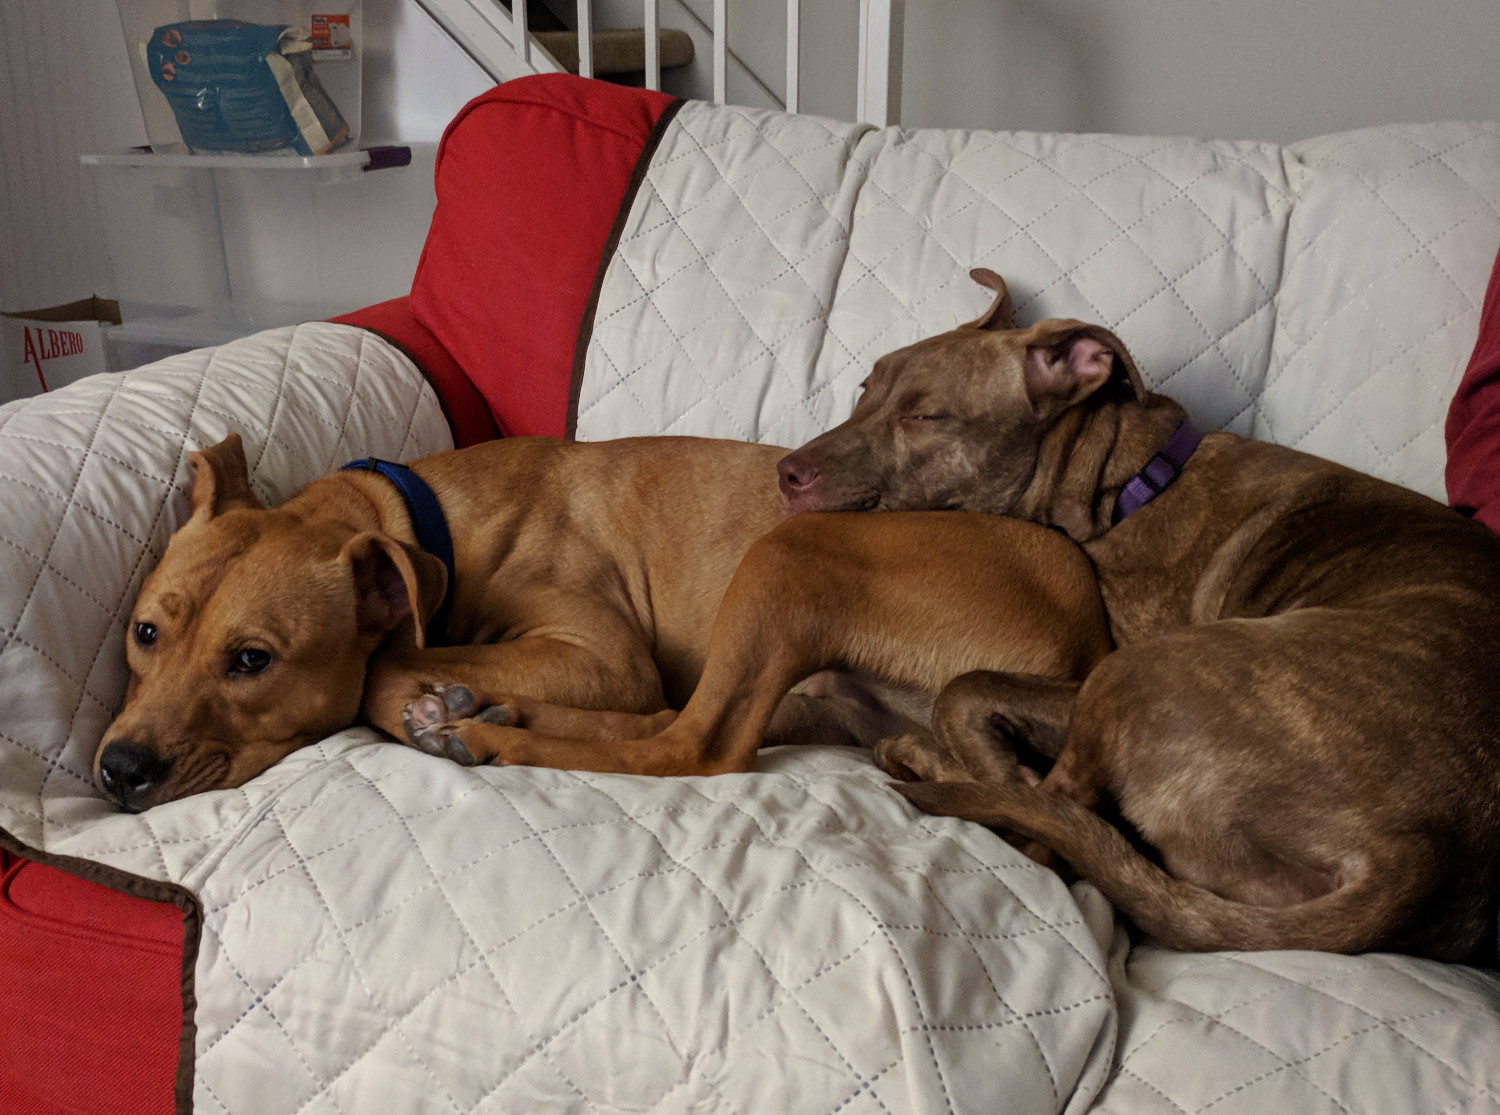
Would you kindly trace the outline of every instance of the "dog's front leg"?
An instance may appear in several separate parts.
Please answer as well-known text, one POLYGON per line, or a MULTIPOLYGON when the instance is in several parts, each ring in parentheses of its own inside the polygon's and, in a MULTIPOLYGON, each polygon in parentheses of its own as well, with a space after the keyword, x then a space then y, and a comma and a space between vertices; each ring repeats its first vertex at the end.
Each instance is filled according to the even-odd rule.
MULTIPOLYGON (((442 754, 448 742, 443 730, 470 720, 513 726, 524 724, 549 732, 586 738, 612 738, 649 733, 659 721, 632 713, 649 714, 666 706, 658 674, 646 648, 612 644, 603 654, 582 643, 545 636, 525 636, 504 643, 386 651, 374 656, 367 674, 362 709, 364 720, 399 740, 442 754)), ((488 761, 496 756, 471 754, 467 760, 459 749, 451 756, 462 761, 488 761)))
POLYGON ((678 716, 669 709, 652 715, 607 713, 531 703, 520 717, 532 717, 527 727, 519 727, 480 717, 447 724, 424 740, 423 749, 466 765, 480 764, 536 766, 556 769, 663 776, 725 773, 731 767, 705 763, 691 744, 685 747, 664 745, 659 734, 678 716), (569 738, 551 735, 552 730, 575 733, 569 738))

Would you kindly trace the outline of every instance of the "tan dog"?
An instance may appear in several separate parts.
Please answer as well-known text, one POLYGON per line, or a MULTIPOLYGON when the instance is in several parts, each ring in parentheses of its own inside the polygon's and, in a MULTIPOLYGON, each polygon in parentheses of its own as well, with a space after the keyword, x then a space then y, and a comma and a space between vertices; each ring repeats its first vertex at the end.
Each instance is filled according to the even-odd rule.
MULTIPOLYGON (((1147 392, 1123 344, 1106 329, 1057 319, 1019 330, 958 329, 879 361, 851 418, 781 462, 783 485, 795 510, 954 506, 1002 513, 1059 528, 1081 544, 1095 566, 1118 649, 1080 686, 993 675, 963 677, 940 698, 932 720, 938 739, 918 735, 883 743, 878 754, 891 772, 933 781, 903 788, 920 807, 992 824, 1057 852, 1154 938, 1181 949, 1394 949, 1451 960, 1493 955, 1500 872, 1500 538, 1428 498, 1299 452, 1220 433, 1205 438, 1170 487, 1117 524, 1112 520, 1123 490, 1173 438, 1185 414, 1171 399, 1147 392), (1039 788, 1015 759, 1016 744, 1057 759, 1039 788), (1095 811, 1105 809, 1146 842, 1160 866, 1095 811)), ((976 271, 979 280, 1006 297, 997 276, 976 271)), ((678 725, 695 722, 691 703, 678 725)))
MULTIPOLYGON (((342 472, 317 480, 279 508, 263 509, 252 495, 238 438, 194 454, 193 513, 141 589, 127 641, 132 678, 124 707, 102 739, 94 764, 99 787, 128 809, 140 809, 193 792, 239 785, 281 757, 360 719, 425 749, 465 762, 496 757, 496 741, 528 736, 515 723, 555 736, 587 738, 601 768, 674 774, 750 768, 760 732, 744 755, 678 762, 646 748, 597 742, 645 735, 668 722, 699 680, 713 618, 736 566, 753 541, 787 517, 774 468, 784 449, 677 437, 576 445, 547 439, 513 439, 425 458, 414 469, 437 494, 453 537, 455 580, 450 586, 443 562, 417 547, 411 515, 391 481, 367 471, 342 472), (423 630, 445 596, 451 605, 444 646, 424 646, 423 630)), ((931 661, 913 673, 927 700, 957 671, 981 667, 1019 669, 1079 679, 1108 647, 1102 611, 1087 563, 1069 542, 1039 528, 975 517, 965 528, 995 587, 985 632, 948 661, 931 661)), ((969 569, 926 576, 954 523, 837 518, 822 551, 878 550, 892 554, 891 590, 903 567, 922 569, 899 623, 917 623, 969 569)), ((794 735, 871 743, 905 721, 876 706, 871 685, 847 685, 814 678, 813 692, 835 700, 804 701, 783 719, 794 735)), ((836 563, 821 590, 855 604, 867 585, 847 581, 836 563)))

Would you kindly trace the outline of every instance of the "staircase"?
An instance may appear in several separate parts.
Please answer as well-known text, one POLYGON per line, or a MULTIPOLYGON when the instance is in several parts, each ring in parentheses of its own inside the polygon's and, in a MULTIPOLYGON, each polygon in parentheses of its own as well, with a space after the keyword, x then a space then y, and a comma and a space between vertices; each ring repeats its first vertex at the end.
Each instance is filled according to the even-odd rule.
MULTIPOLYGON (((727 47, 729 0, 712 0, 711 27, 681 0, 526 0, 508 7, 512 0, 415 0, 474 61, 498 82, 540 72, 574 72, 667 91, 675 96, 797 112, 799 107, 800 29, 802 0, 786 0, 787 64, 784 98, 772 91, 727 47)), ((883 127, 899 118, 903 0, 860 0, 856 119, 883 127)), ((746 3, 764 3, 768 0, 740 0, 746 3)))
MULTIPOLYGON (((595 31, 592 35, 594 76, 631 85, 643 85, 646 68, 644 29, 636 28, 595 31)), ((579 73, 578 35, 572 30, 533 31, 533 37, 567 72, 579 73)), ((691 64, 696 56, 691 37, 679 29, 659 30, 658 55, 663 70, 691 64)))
MULTIPOLYGON (((645 30, 637 27, 596 30, 591 35, 594 76, 628 85, 644 85, 647 66, 645 30)), ((580 57, 577 32, 542 0, 526 0, 527 22, 533 38, 565 71, 575 74, 579 72, 580 57)), ((682 30, 663 28, 658 31, 658 63, 663 71, 692 64, 695 57, 693 39, 682 30)), ((511 11, 510 4, 504 3, 506 10, 511 11)))

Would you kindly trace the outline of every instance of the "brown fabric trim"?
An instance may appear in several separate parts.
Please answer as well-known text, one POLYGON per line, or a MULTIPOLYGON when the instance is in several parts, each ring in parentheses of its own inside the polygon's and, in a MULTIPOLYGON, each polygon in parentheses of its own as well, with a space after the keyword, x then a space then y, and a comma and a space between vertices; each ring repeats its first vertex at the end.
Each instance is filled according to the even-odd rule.
POLYGON ((654 125, 643 146, 628 182, 614 222, 601 254, 593 285, 579 329, 571 374, 565 430, 565 437, 570 440, 576 436, 577 415, 588 345, 591 339, 599 299, 609 265, 616 251, 633 204, 667 128, 685 102, 678 98, 666 107, 654 125))
POLYGON ((27 846, 0 826, 0 847, 15 855, 43 866, 50 867, 130 896, 176 906, 183 913, 183 937, 181 975, 181 992, 183 1019, 179 1042, 179 1056, 174 1093, 175 1110, 180 1115, 192 1115, 196 1029, 195 1016, 196 1006, 195 977, 196 961, 201 941, 202 909, 197 896, 180 885, 150 879, 86 859, 49 853, 27 846))

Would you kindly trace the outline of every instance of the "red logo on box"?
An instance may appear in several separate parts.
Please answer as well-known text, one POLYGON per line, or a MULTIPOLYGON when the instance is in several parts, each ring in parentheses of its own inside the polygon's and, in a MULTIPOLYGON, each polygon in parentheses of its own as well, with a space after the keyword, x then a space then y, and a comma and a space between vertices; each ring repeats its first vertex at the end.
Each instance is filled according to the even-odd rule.
POLYGON ((353 46, 350 14, 312 14, 311 19, 311 42, 314 50, 347 51, 353 46))
POLYGON ((84 353, 84 339, 82 334, 70 330, 36 329, 34 338, 32 328, 23 328, 23 360, 34 366, 43 391, 49 390, 41 365, 43 361, 84 353))

